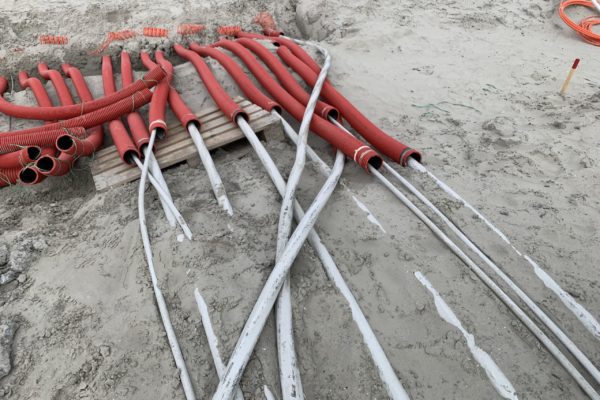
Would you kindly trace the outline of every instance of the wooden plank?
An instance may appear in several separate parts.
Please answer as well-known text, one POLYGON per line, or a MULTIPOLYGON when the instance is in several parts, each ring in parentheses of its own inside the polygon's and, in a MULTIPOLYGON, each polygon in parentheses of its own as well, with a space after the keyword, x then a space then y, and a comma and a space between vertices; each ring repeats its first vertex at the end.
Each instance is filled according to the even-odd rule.
MULTIPOLYGON (((136 167, 128 165, 122 162, 114 146, 109 146, 96 153, 90 167, 97 190, 101 190, 138 179, 141 171, 136 167)), ((169 132, 166 138, 156 143, 154 154, 162 168, 167 168, 178 163, 188 160, 195 160, 199 158, 195 147, 186 129, 181 126, 179 122, 171 118, 167 121, 169 132)), ((207 147, 210 150, 229 144, 244 137, 240 129, 226 117, 222 113, 218 108, 212 107, 201 110, 194 110, 194 103, 188 105, 194 111, 201 122, 201 133, 207 147)), ((266 130, 275 132, 279 123, 278 119, 247 100, 237 96, 235 100, 250 117, 250 126, 257 132, 266 130)))

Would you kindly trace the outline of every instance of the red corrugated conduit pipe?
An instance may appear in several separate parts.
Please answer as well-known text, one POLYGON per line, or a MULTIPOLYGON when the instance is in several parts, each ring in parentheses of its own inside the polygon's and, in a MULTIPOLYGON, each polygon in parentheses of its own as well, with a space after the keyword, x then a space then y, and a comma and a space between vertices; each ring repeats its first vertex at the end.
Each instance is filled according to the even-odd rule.
MULTIPOLYGON (((310 96, 298 83, 284 65, 272 53, 259 43, 253 40, 241 38, 235 41, 248 49, 261 59, 261 60, 273 73, 285 89, 297 100, 305 106, 307 105, 310 96)), ((318 100, 316 108, 316 113, 325 119, 333 118, 338 120, 339 114, 338 110, 335 107, 318 100)))
MULTIPOLYGON (((96 150, 102 146, 104 138, 104 132, 101 124, 90 128, 89 136, 85 137, 80 137, 71 133, 60 136, 55 143, 56 148, 64 152, 78 156, 91 156, 96 150)), ((65 63, 61 67, 65 75, 70 78, 81 102, 89 102, 94 100, 87 84, 80 70, 70 65, 65 63)))
MULTIPOLYGON (((139 151, 143 153, 143 147, 148 144, 150 135, 145 122, 140 114, 136 111, 127 114, 126 118, 134 143, 139 151)), ((126 51, 122 51, 121 56, 121 83, 123 88, 127 87, 133 84, 134 79, 130 56, 126 51)))
MULTIPOLYGON (((422 156, 418 151, 407 146, 386 134, 366 117, 349 101, 334 88, 327 80, 322 91, 323 98, 338 109, 345 120, 368 142, 381 152, 403 166, 407 166, 408 161, 412 158, 420 162, 422 156)), ((284 52, 284 56, 278 51, 279 56, 308 84, 313 85, 316 81, 316 77, 320 71, 320 67, 304 49, 293 41, 287 38, 267 36, 253 33, 239 32, 237 36, 246 40, 253 39, 260 39, 269 40, 288 49, 289 53, 284 52), (291 58, 288 53, 293 54, 291 58)), ((254 42, 253 47, 259 46, 265 48, 258 43, 254 42)))
MULTIPOLYGON (((108 129, 115 146, 123 162, 132 165, 134 165, 133 156, 141 157, 125 126, 119 116, 108 123, 108 129)), ((102 57, 102 74, 103 88, 105 96, 113 95, 116 91, 116 88, 114 80, 112 63, 111 58, 108 54, 102 57)))
MULTIPOLYGON (((300 103, 276 82, 253 55, 250 51, 240 44, 229 40, 222 39, 211 47, 221 47, 233 52, 236 56, 240 58, 259 82, 273 97, 292 117, 298 121, 302 120, 304 112, 304 106, 300 103)), ((382 160, 376 152, 359 140, 353 137, 348 135, 343 131, 317 115, 314 115, 310 125, 310 129, 337 149, 343 152, 348 157, 352 159, 366 171, 369 172, 369 164, 378 169, 381 166, 382 160)))
MULTIPOLYGON (((200 122, 192 111, 187 106, 175 88, 171 87, 169 93, 168 101, 171 109, 181 124, 188 132, 198 152, 207 173, 214 194, 218 202, 221 206, 230 216, 233 215, 233 209, 226 193, 225 187, 200 133, 200 122)), ((171 65, 162 52, 158 51, 154 53, 157 61, 166 68, 171 65)), ((146 68, 150 69, 156 66, 148 54, 142 52, 141 57, 142 61, 146 68)))
MULTIPOLYGON (((33 107, 17 105, 9 103, 0 95, 0 113, 1 113, 17 118, 51 121, 63 120, 80 116, 111 106, 139 92, 152 88, 165 78, 166 73, 162 68, 158 67, 145 74, 143 78, 137 81, 131 85, 111 95, 95 100, 66 106, 54 107, 33 107)), ((8 89, 8 82, 5 77, 0 77, 0 94, 2 94, 8 89)))
MULTIPOLYGON (((71 169, 75 160, 75 155, 64 152, 60 152, 55 148, 54 154, 43 155, 36 160, 35 167, 42 175, 49 176, 61 176, 67 174, 71 169), (57 152, 59 153, 57 157, 57 152)), ((62 106, 75 104, 68 87, 64 79, 59 71, 51 69, 44 63, 38 63, 38 71, 44 79, 50 79, 62 106)))

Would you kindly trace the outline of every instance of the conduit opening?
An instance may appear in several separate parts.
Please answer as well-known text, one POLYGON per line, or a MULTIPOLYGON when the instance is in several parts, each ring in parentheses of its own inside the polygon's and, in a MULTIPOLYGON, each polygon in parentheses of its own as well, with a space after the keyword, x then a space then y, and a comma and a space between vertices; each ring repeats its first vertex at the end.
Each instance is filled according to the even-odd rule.
POLYGON ((333 120, 338 120, 339 116, 339 114, 338 110, 334 109, 331 109, 328 113, 327 117, 330 118, 335 119, 333 120))
POLYGON ((30 168, 25 168, 20 172, 19 177, 20 181, 26 184, 31 184, 36 181, 37 177, 37 173, 34 169, 30 168))
POLYGON ((41 149, 39 147, 35 146, 31 146, 27 148, 27 150, 28 158, 31 160, 36 160, 40 157, 41 153, 41 149))
POLYGON ((54 161, 51 157, 47 156, 42 156, 44 157, 39 158, 36 163, 37 168, 42 171, 47 172, 51 171, 54 166, 54 161))
POLYGON ((130 165, 134 165, 134 157, 138 156, 137 152, 133 150, 129 150, 124 153, 123 158, 126 163, 130 165))
POLYGON ((66 136, 62 136, 57 139, 56 144, 57 148, 62 151, 65 151, 73 147, 74 143, 72 138, 70 136, 64 135, 66 136))
POLYGON ((378 156, 374 156, 376 157, 371 157, 368 161, 369 165, 373 166, 375 169, 379 169, 382 165, 382 159, 378 156))

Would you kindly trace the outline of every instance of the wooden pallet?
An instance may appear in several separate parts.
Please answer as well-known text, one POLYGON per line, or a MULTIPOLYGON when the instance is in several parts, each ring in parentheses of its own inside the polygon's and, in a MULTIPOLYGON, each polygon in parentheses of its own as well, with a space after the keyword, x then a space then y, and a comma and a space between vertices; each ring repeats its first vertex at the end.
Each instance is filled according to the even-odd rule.
MULTIPOLYGON (((97 191, 120 185, 140 178, 139 168, 125 164, 120 158, 115 146, 109 146, 97 152, 90 166, 97 191)), ((200 161, 197 151, 187 131, 177 120, 172 119, 167 122, 169 133, 166 138, 156 143, 154 153, 162 169, 186 161, 193 165, 199 165, 200 161)), ((238 126, 233 123, 217 108, 211 108, 197 112, 197 116, 201 123, 201 133, 207 148, 211 150, 233 142, 245 137, 238 126)), ((237 97, 235 101, 242 106, 250 118, 250 125, 256 133, 263 132, 266 138, 281 135, 277 118, 245 99, 237 97)))

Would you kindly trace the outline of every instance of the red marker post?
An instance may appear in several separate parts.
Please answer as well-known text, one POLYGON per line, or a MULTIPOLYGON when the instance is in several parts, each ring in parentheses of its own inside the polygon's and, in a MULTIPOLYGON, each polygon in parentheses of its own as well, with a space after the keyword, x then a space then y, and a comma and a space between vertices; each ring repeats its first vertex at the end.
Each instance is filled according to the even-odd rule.
POLYGON ((581 59, 577 58, 576 58, 568 75, 560 91, 560 95, 564 95, 576 70, 581 59))

